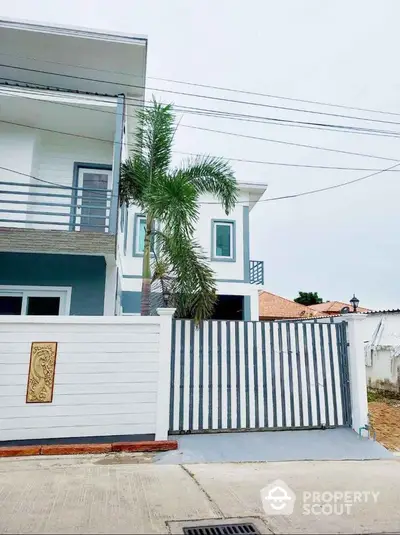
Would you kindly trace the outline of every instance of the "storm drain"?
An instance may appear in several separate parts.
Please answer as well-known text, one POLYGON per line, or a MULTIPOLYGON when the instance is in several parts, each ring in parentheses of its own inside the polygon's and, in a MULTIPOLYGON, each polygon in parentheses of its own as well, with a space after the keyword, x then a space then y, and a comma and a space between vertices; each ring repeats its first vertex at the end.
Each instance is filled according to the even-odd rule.
POLYGON ((183 531, 184 535, 250 535, 254 534, 259 535, 260 531, 256 528, 254 524, 250 523, 232 523, 230 524, 212 525, 204 526, 206 525, 197 526, 183 527, 183 531))

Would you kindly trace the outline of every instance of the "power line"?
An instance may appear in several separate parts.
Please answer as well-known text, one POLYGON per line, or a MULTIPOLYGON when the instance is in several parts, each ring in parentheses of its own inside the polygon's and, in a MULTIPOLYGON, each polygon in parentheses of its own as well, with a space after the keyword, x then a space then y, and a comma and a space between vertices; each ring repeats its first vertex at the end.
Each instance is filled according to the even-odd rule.
MULTIPOLYGON (((329 166, 305 164, 294 164, 283 162, 275 162, 225 157, 220 158, 232 161, 258 164, 282 166, 287 167, 313 168, 318 169, 327 169, 353 171, 385 171, 366 168, 354 167, 329 166)), ((8 124, 19 127, 32 129, 80 138, 98 141, 108 143, 114 143, 114 140, 105 139, 73 133, 66 132, 24 124, 4 120, 0 120, 0 123, 8 124)), ((227 134, 247 137, 284 144, 299 146, 306 148, 316 148, 323 150, 348 154, 391 161, 398 161, 392 158, 382 157, 374 155, 361 153, 354 153, 347 151, 342 151, 338 149, 333 149, 302 144, 297 144, 289 142, 277 140, 271 140, 263 138, 257 138, 254 136, 247 136, 240 134, 228 133, 227 134)), ((198 153, 194 153, 178 151, 172 151, 173 153, 192 156, 202 156, 198 153)), ((204 129, 203 128, 186 125, 180 125, 192 128, 204 129)), ((126 146, 135 146, 134 143, 125 142, 126 146)), ((224 132, 207 129, 213 132, 224 133, 224 132)), ((70 106, 75 108, 80 107, 71 104, 70 106)))
POLYGON ((345 109, 380 114, 384 114, 396 116, 400 116, 400 113, 379 110, 366 108, 356 107, 345 105, 336 104, 313 100, 302 99, 277 95, 246 90, 240 89, 217 86, 197 83, 163 78, 147 77, 150 79, 191 86, 214 89, 217 90, 250 95, 270 98, 273 99, 285 100, 289 101, 298 102, 345 109))
MULTIPOLYGON (((295 198, 340 188, 349 185, 360 182, 386 172, 393 171, 396 167, 400 166, 400 162, 385 169, 367 175, 362 177, 334 185, 298 193, 276 197, 258 200, 257 203, 262 203, 295 198)), ((12 169, 0 166, 1 169, 20 175, 32 178, 41 182, 56 186, 62 189, 63 188, 74 190, 79 188, 70 187, 66 186, 62 186, 54 182, 46 181, 35 176, 12 169)), ((221 205, 221 202, 214 202, 200 201, 196 204, 203 205, 221 205)), ((236 204, 248 204, 248 201, 237 201, 236 204)), ((117 195, 111 194, 111 197, 120 197, 117 195)), ((238 182, 239 190, 241 184, 238 182)))
MULTIPOLYGON (((282 100, 297 102, 344 109, 359 111, 378 114, 384 114, 396 116, 400 116, 400 113, 345 105, 330 103, 314 100, 290 97, 235 88, 230 88, 219 86, 165 78, 146 76, 146 78, 165 82, 204 88, 235 93, 244 94, 282 100)), ((35 61, 64 66, 74 67, 86 70, 101 72, 106 72, 112 74, 120 74, 126 76, 137 78, 143 78, 143 76, 125 72, 106 69, 102 69, 74 64, 60 62, 27 56, 21 56, 8 53, 0 52, 0 56, 7 56, 22 59, 27 59, 30 61, 35 61)), ((161 91, 163 89, 156 89, 161 91)))
MULTIPOLYGON (((363 181, 378 175, 382 173, 390 171, 399 166, 400 166, 399 160, 396 164, 387 168, 367 175, 359 178, 344 182, 334 185, 307 191, 301 192, 296 194, 292 194, 276 197, 272 197, 265 199, 258 200, 256 204, 260 203, 276 201, 280 200, 291 199, 314 194, 322 192, 336 189, 340 188, 359 182, 363 181)), ((219 204, 221 203, 215 202, 205 202, 199 204, 219 204)))
MULTIPOLYGON (((112 144, 114 143, 114 140, 108 140, 85 135, 60 131, 52 129, 23 124, 4 120, 0 120, 0 123, 2 123, 25 128, 32 129, 69 136, 86 139, 99 141, 112 144)), ((125 143, 128 145, 133 145, 135 144, 125 143)), ((115 143, 122 144, 120 141, 115 143)))
MULTIPOLYGON (((99 191, 92 188, 82 188, 71 186, 62 185, 51 181, 45 180, 30 174, 26 173, 13 169, 2 166, 0 166, 0 169, 7 171, 11 173, 16 174, 30 178, 42 183, 49 184, 47 185, 55 186, 59 189, 65 189, 74 191, 77 190, 81 190, 85 189, 87 191, 99 191)), ((107 198, 114 197, 120 197, 111 193, 107 198)), ((22 192, 17 191, 13 194, 22 194, 22 192)), ((17 186, 20 186, 21 184, 16 183, 17 186)), ((1 180, 0 183, 1 185, 1 180)), ((7 201, 2 201, 5 202, 7 201)))
MULTIPOLYGON (((365 121, 399 125, 400 123, 392 121, 345 115, 325 112, 321 112, 299 108, 286 107, 248 101, 244 101, 208 95, 204 95, 193 93, 148 87, 147 89, 175 94, 200 98, 221 102, 228 102, 248 105, 260 107, 277 109, 319 115, 323 115, 365 121)), ((72 79, 84 80, 98 83, 121 86, 121 83, 108 80, 102 80, 91 78, 67 74, 15 66, 4 64, 0 64, 0 67, 37 73, 64 77, 72 79)), ((147 86, 143 86, 132 84, 127 84, 123 83, 124 86, 138 89, 145 90, 147 86)))
MULTIPOLYGON (((301 164, 282 162, 276 162, 261 160, 253 160, 237 158, 231 158, 224 156, 220 157, 226 160, 238 162, 257 164, 265 165, 278 166, 298 168, 317 169, 331 170, 352 171, 386 171, 384 170, 377 169, 371 168, 354 167, 332 166, 320 165, 312 164, 301 164)), ((200 153, 195 153, 180 151, 171 151, 174 153, 183 155, 194 156, 200 156, 200 153)), ((390 172, 400 172, 400 170, 393 170, 390 172)))
MULTIPOLYGON (((357 153, 324 147, 302 144, 279 140, 275 140, 242 134, 238 134, 236 133, 210 129, 188 125, 181 125, 188 128, 193 128, 223 134, 236 136, 283 144, 315 149, 347 154, 351 155, 367 157, 392 161, 398 161, 393 158, 389 158, 367 154, 361 153, 357 153)), ((55 130, 51 129, 32 126, 3 120, 3 123, 26 128, 31 128, 39 130, 71 136, 100 141, 108 143, 113 143, 113 141, 99 138, 55 130)), ((230 159, 233 161, 240 161, 240 159, 230 159)), ((385 170, 377 170, 377 172, 382 172, 385 170)), ((130 143, 125 143, 128 145, 135 145, 130 143)), ((255 163, 259 162, 253 161, 255 163)))
MULTIPOLYGON (((313 149, 359 156, 389 161, 399 161, 393 158, 384 157, 362 153, 359 153, 324 147, 296 143, 279 140, 275 140, 242 134, 238 134, 205 128, 186 125, 179 125, 184 127, 230 135, 252 139, 287 145, 313 149)), ((90 136, 59 131, 57 130, 34 126, 4 120, 0 120, 0 123, 8 124, 20 127, 33 129, 75 137, 86 139, 95 140, 108 143, 114 143, 114 141, 90 136)), ((135 146, 135 144, 126 142, 126 146, 135 146)), ((122 142, 117 142, 118 144, 122 144, 122 142)))
MULTIPOLYGON (((310 148, 315 150, 319 150, 344 154, 366 157, 388 161, 397 161, 397 159, 362 153, 354 152, 307 144, 303 144, 255 136, 218 130, 190 125, 180 125, 181 127, 190 128, 203 131, 213 132, 221 134, 269 142, 291 146, 295 146, 303 148, 310 148)), ((107 140, 90 136, 87 136, 65 132, 22 124, 9 121, 0 120, 0 122, 8 124, 13 124, 17 126, 29 128, 35 128, 39 130, 57 133, 66 135, 73 136, 110 143, 114 142, 111 140, 107 140)), ((129 143, 127 141, 126 146, 135 146, 135 144, 129 143)), ((69 106, 78 107, 71 104, 69 106)))
MULTIPOLYGON (((303 128, 308 128, 312 130, 322 130, 334 132, 352 133, 363 135, 374 135, 380 137, 387 137, 400 138, 400 132, 365 128, 348 125, 340 125, 325 123, 318 123, 269 117, 248 115, 209 109, 184 106, 173 106, 177 112, 186 113, 215 118, 251 122, 262 124, 271 124, 277 126, 285 126, 303 128)), ((81 106, 60 102, 42 101, 47 103, 68 106, 76 108, 85 109, 91 111, 111 114, 115 115, 113 111, 104 110, 81 106)), ((47 96, 48 92, 33 89, 30 91, 34 94, 47 96)), ((98 102, 112 103, 112 100, 105 100, 97 97, 98 102)), ((134 104, 133 107, 144 108, 150 108, 142 104, 134 104)), ((16 82, 17 80, 8 78, 7 80, 16 82)), ((135 115, 127 114, 127 116, 135 118, 135 115)), ((144 101, 144 103, 151 104, 151 101, 144 101)), ((57 90, 62 90, 62 88, 57 88, 57 90)), ((27 96, 21 98, 30 98, 27 96)))
MULTIPOLYGON (((312 149, 351 155, 354 156, 360 156, 389 161, 398 161, 394 158, 390 158, 368 154, 346 151, 338 149, 334 149, 327 147, 322 147, 318 145, 311 145, 280 140, 242 134, 197 126, 189 125, 179 125, 185 128, 191 128, 197 130, 202 130, 208 132, 213 132, 221 134, 240 137, 273 143, 312 149)), ((77 134, 73 134, 66 132, 36 127, 39 130, 50 131, 55 133, 68 135, 71 136, 75 136, 105 142, 112 142, 111 140, 107 140, 90 136, 85 136, 77 134)), ((35 128, 35 127, 12 122, 10 121, 0 121, 2 122, 28 128, 35 128)), ((82 108, 82 106, 76 106, 72 104, 66 104, 71 107, 82 108)), ((125 143, 129 146, 135 146, 133 143, 125 143)), ((66 103, 53 103, 56 104, 64 104, 66 103)), ((92 111, 92 108, 87 108, 91 111, 92 111)))
POLYGON ((385 172, 392 170, 400 165, 400 161, 398 163, 383 170, 378 171, 362 177, 349 181, 326 187, 294 194, 278 197, 271 198, 258 201, 259 202, 267 202, 286 199, 295 198, 322 192, 339 188, 371 178, 385 172))
MULTIPOLYGON (((345 170, 354 171, 369 170, 371 169, 357 168, 335 167, 301 164, 295 164, 249 160, 234 158, 226 158, 225 159, 233 161, 253 163, 258 164, 275 165, 322 169, 345 170)), ((99 141, 107 143, 114 143, 114 141, 105 139, 66 132, 18 123, 10 121, 0 120, 0 123, 8 124, 19 127, 32 129, 80 138, 99 141)), ((396 159, 370 155, 361 153, 352 153, 345 151, 346 154, 355 155, 392 161, 398 161, 396 159)), ((183 152, 179 151, 172 151, 175 153, 194 156, 201 156, 201 154, 183 152)), ((344 152, 335 149, 321 148, 321 150, 326 150, 336 152, 344 152)), ((382 170, 372 170, 379 172, 384 172, 388 170, 384 169, 382 170)), ((135 144, 125 143, 129 146, 135 144)), ((303 147, 309 147, 306 145, 300 145, 303 147)), ((287 142, 281 142, 286 144, 286 143, 293 144, 291 143, 287 142)), ((282 143, 279 141, 275 140, 278 143, 282 143)), ((314 148, 311 145, 310 148, 314 148)))
MULTIPOLYGON (((365 128, 346 125, 338 125, 326 123, 316 123, 269 117, 257 116, 212 110, 201 108, 182 106, 173 106, 176 112, 186 113, 215 118, 251 122, 262 124, 271 124, 277 126, 284 126, 304 128, 308 128, 312 130, 324 130, 334 132, 352 133, 363 135, 374 135, 380 137, 385 137, 400 138, 400 132, 365 128)), ((95 112, 105 113, 115 115, 113 111, 99 109, 60 102, 48 101, 42 101, 47 103, 60 105, 83 109, 95 112)), ((48 96, 48 92, 43 91, 37 89, 33 89, 29 92, 34 94, 48 96)), ((97 102, 113 103, 113 100, 106 100, 97 97, 97 102)), ((134 104, 133 106, 139 108, 149 108, 152 106, 146 106, 142 104, 134 104)), ((127 113, 126 116, 135 118, 136 116, 127 113)), ((151 101, 144 101, 144 103, 151 104, 151 101)), ((17 81, 13 79, 6 79, 9 81, 17 81)), ((57 88, 58 91, 63 88, 57 88)), ((28 96, 21 98, 30 98, 28 96)))
POLYGON ((343 150, 324 147, 313 145, 304 144, 260 137, 243 134, 235 133, 224 131, 189 125, 181 125, 181 127, 190 128, 205 131, 245 138, 275 143, 286 145, 295 146, 303 148, 311 148, 317 150, 321 150, 331 152, 367 157, 384 160, 391 161, 398 161, 397 159, 385 157, 370 155, 363 153, 352 152, 343 150))

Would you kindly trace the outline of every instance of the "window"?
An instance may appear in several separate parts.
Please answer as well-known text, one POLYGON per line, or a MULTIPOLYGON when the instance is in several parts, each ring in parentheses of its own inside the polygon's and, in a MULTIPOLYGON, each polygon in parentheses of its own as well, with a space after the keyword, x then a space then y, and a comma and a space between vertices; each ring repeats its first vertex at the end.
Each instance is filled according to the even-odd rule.
POLYGON ((37 287, 5 286, 0 286, 0 315, 68 315, 70 310, 71 288, 37 287))
POLYGON ((49 297, 31 296, 27 296, 27 315, 59 315, 60 309, 60 297, 49 297))
POLYGON ((0 315, 21 315, 22 303, 22 296, 0 295, 0 315))
POLYGON ((138 255, 142 255, 144 251, 144 246, 146 227, 146 216, 136 214, 135 218, 134 239, 134 254, 138 255))
POLYGON ((234 222, 230 221, 213 221, 213 232, 212 236, 213 250, 213 260, 235 261, 235 233, 234 222))
MULTIPOLYGON (((133 250, 133 256, 143 256, 144 250, 145 237, 146 229, 146 216, 142 214, 135 214, 134 225, 133 250)), ((155 237, 155 233, 156 225, 153 221, 151 240, 151 256, 153 253, 153 249, 156 242, 155 237)))

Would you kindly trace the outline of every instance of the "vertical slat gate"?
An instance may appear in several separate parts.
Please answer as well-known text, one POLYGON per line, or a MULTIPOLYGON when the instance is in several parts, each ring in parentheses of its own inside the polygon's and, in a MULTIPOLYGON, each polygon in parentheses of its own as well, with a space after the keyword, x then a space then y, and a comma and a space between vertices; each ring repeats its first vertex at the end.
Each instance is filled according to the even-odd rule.
POLYGON ((294 322, 258 322, 206 321, 197 326, 191 320, 174 320, 172 332, 170 419, 170 432, 202 432, 214 430, 261 429, 287 429, 333 427, 351 424, 350 396, 346 328, 345 322, 336 323, 294 322))

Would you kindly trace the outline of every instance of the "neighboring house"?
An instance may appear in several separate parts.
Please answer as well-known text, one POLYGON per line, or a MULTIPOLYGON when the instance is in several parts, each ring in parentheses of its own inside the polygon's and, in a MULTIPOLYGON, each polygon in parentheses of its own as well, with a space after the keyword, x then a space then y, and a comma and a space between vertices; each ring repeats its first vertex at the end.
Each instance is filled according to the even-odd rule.
POLYGON ((147 38, 113 33, 0 20, 0 48, 1 52, 0 87, 0 314, 55 315, 113 315, 120 312, 119 297, 121 282, 117 244, 118 238, 118 195, 121 154, 121 141, 133 143, 135 127, 135 104, 144 101, 147 38))
POLYGON ((400 393, 400 310, 394 310, 392 311, 380 311, 368 313, 363 321, 361 325, 364 333, 364 345, 366 370, 368 383, 373 388, 400 393))
MULTIPOLYGON (((135 111, 144 101, 147 41, 144 37, 4 20, 0 20, 0 47, 2 59, 0 70, 0 314, 33 315, 106 315, 139 313, 141 282, 144 221, 143 215, 134 207, 118 206, 120 163, 128 157, 135 140, 136 121, 135 111)), ((242 183, 237 207, 227 216, 214 197, 201 197, 200 214, 197 236, 216 274, 219 298, 214 317, 220 319, 258 319, 258 284, 263 284, 263 262, 249 260, 249 212, 266 190, 266 185, 242 183)))
POLYGON ((259 319, 267 321, 269 320, 292 319, 302 319, 316 317, 322 315, 306 306, 266 291, 261 291, 259 294, 259 319))
MULTIPOLYGON (((210 260, 210 264, 216 275, 218 299, 213 319, 258 320, 258 285, 263 284, 264 266, 262 261, 250 260, 249 244, 250 240, 249 218, 250 212, 266 190, 266 184, 239 183, 238 203, 230 214, 226 215, 221 205, 211 196, 201 196, 199 210, 200 215, 196 233, 196 238, 210 260)), ((124 230, 124 239, 119 241, 123 272, 122 291, 122 309, 124 314, 139 314, 140 304, 142 277, 142 259, 143 255, 145 218, 136 207, 131 207, 127 210, 125 206, 121 211, 120 225, 124 230)))
MULTIPOLYGON (((350 312, 354 311, 352 305, 348 303, 336 301, 329 301, 319 304, 311 305, 307 308, 318 313, 322 315, 329 316, 338 315, 342 313, 350 312), (348 309, 347 311, 344 309, 348 309)), ((371 311, 369 309, 361 307, 357 307, 357 312, 362 313, 371 311)))

